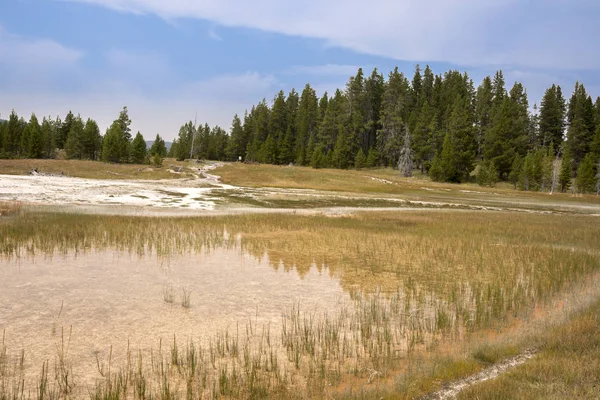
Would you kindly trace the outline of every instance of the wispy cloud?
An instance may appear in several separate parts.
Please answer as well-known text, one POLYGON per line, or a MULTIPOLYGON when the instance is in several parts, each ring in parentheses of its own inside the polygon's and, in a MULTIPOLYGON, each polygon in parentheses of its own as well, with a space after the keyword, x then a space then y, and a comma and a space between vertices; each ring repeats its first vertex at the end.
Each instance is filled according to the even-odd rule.
POLYGON ((7 115, 13 107, 19 114, 27 117, 34 111, 38 116, 51 115, 65 115, 68 110, 81 114, 83 118, 92 117, 97 120, 102 130, 106 129, 117 116, 122 106, 128 105, 134 131, 140 130, 149 140, 157 133, 168 139, 174 138, 181 124, 193 118, 197 111, 199 121, 229 129, 234 112, 243 113, 247 107, 265 97, 269 98, 279 89, 279 82, 272 76, 250 71, 242 74, 231 74, 214 76, 206 79, 178 85, 161 92, 160 96, 150 94, 128 82, 115 83, 96 76, 89 78, 99 80, 96 85, 83 87, 76 95, 41 88, 32 92, 24 92, 18 89, 4 90, 0 87, 0 114, 7 115))
POLYGON ((519 65, 532 67, 577 68, 600 68, 600 53, 589 50, 596 47, 595 38, 600 36, 600 25, 596 23, 600 15, 600 4, 590 0, 561 1, 491 0, 431 0, 427 2, 412 0, 374 0, 369 3, 359 0, 343 0, 290 2, 277 0, 256 0, 252 2, 242 2, 235 0, 206 0, 200 1, 178 0, 70 0, 99 5, 126 12, 157 14, 167 19, 193 17, 212 21, 221 25, 247 27, 285 34, 323 39, 332 45, 345 47, 360 52, 413 61, 443 61, 461 65, 519 65))
MULTIPOLYGON (((286 72, 290 74, 295 74, 317 76, 342 76, 347 78, 356 74, 356 73, 360 67, 353 65, 327 64, 323 65, 305 65, 293 66, 289 68, 286 72)), ((368 67, 363 66, 363 70, 368 67)))

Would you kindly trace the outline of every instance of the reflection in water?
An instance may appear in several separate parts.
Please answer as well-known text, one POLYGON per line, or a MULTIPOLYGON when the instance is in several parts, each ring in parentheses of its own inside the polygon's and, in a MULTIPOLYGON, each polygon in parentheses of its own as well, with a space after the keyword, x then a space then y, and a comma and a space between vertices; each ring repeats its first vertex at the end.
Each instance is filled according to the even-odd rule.
POLYGON ((26 348, 27 366, 36 366, 56 355, 56 344, 61 338, 61 329, 72 330, 69 351, 75 374, 85 377, 96 370, 94 354, 106 354, 112 345, 113 356, 122 357, 128 344, 134 349, 149 349, 157 346, 160 339, 170 343, 174 335, 182 340, 193 339, 205 344, 217 332, 225 331, 234 332, 249 322, 256 326, 270 325, 274 334, 278 335, 282 311, 299 302, 306 308, 333 311, 346 298, 336 279, 314 269, 302 276, 270 268, 267 256, 260 262, 236 249, 215 249, 208 252, 159 258, 149 256, 141 257, 116 251, 93 251, 83 254, 30 259, 3 265, 0 287, 0 330, 5 330, 7 345, 10 349, 26 348), (165 302, 164 291, 167 286, 173 287, 173 303, 165 302), (182 307, 185 292, 189 293, 190 308, 182 307))
POLYGON ((44 360, 52 361, 65 352, 82 391, 100 381, 102 391, 115 389, 111 380, 121 374, 140 385, 147 380, 151 393, 169 391, 262 397, 259 389, 281 392, 296 387, 321 396, 325 385, 338 383, 347 372, 370 381, 372 370, 384 373, 395 369, 409 354, 420 349, 434 349, 442 339, 460 343, 471 333, 523 314, 599 268, 599 258, 595 246, 600 228, 594 219, 584 230, 570 220, 551 216, 519 216, 519 226, 505 214, 485 214, 485 225, 480 215, 446 213, 442 219, 428 214, 374 214, 333 218, 271 215, 189 219, 167 219, 48 215, 26 215, 0 223, 0 253, 5 259, 0 265, 0 328, 7 336, 0 352, 0 384, 11 385, 24 375, 29 385, 35 386, 44 360), (4 368, 14 363, 2 349, 25 350, 24 368, 4 368), (109 365, 119 365, 113 372, 106 372, 109 365), (165 382, 172 382, 176 387, 164 388, 165 382), (140 372, 131 372, 138 361, 140 372))

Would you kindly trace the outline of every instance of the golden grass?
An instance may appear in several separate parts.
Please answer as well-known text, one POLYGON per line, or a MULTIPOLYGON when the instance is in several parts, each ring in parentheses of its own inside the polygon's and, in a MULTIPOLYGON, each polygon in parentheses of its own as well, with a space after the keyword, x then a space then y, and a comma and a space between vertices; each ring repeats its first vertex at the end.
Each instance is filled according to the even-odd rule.
POLYGON ((129 179, 146 179, 150 180, 167 179, 174 179, 183 177, 184 175, 169 173, 169 160, 165 160, 163 167, 159 168, 148 165, 124 164, 116 164, 104 163, 99 161, 69 160, 27 159, 12 159, 10 160, 0 160, 0 174, 15 175, 24 175, 29 173, 32 169, 37 168, 39 172, 43 173, 58 174, 62 173, 67 176, 82 178, 118 180, 129 179))
MULTIPOLYGON (((222 247, 240 250, 260 258, 267 254, 272 267, 295 270, 302 276, 314 267, 338 277, 354 302, 336 315, 325 316, 302 312, 298 309, 285 310, 282 339, 264 342, 264 332, 257 347, 246 341, 247 352, 222 350, 223 356, 214 362, 213 348, 201 350, 202 366, 215 362, 213 369, 202 370, 219 388, 192 387, 192 393, 219 393, 224 397, 323 398, 327 392, 337 398, 348 390, 363 391, 374 371, 382 373, 380 389, 347 398, 412 398, 438 389, 445 383, 476 372, 487 364, 514 354, 521 348, 513 342, 498 347, 496 332, 504 331, 531 316, 536 306, 547 304, 566 291, 574 290, 600 269, 600 222, 597 217, 491 212, 424 211, 420 212, 370 212, 332 218, 324 215, 306 216, 283 214, 221 216, 198 218, 152 218, 32 213, 26 212, 9 219, 0 220, 0 254, 6 257, 26 257, 31 254, 117 249, 141 254, 164 256, 222 247), (487 346, 470 349, 471 338, 487 346), (273 358, 282 349, 286 356, 273 358)), ((176 356, 166 369, 177 378, 194 385, 201 383, 191 378, 198 367, 181 367, 181 361, 176 356)), ((109 381, 103 390, 114 390, 109 381)))
POLYGON ((571 320, 552 329, 538 338, 541 352, 533 359, 494 380, 481 383, 466 390, 459 395, 458 399, 575 399, 600 399, 600 302, 597 303, 571 320))
POLYGON ((0 201, 0 216, 6 216, 15 215, 21 212, 22 208, 22 206, 21 202, 13 201, 0 201))
POLYGON ((270 187, 300 189, 309 189, 355 193, 388 194, 409 196, 434 200, 439 199, 465 198, 487 196, 488 200, 512 202, 523 200, 543 202, 554 202, 561 201, 600 204, 600 197, 592 195, 578 196, 564 193, 556 193, 551 196, 547 193, 542 193, 515 191, 509 183, 500 183, 494 188, 484 187, 474 184, 450 184, 433 182, 426 176, 416 173, 415 177, 409 178, 401 177, 399 173, 391 168, 381 169, 346 170, 334 169, 314 169, 309 167, 287 166, 279 166, 264 164, 227 163, 222 167, 214 170, 215 174, 220 176, 224 183, 241 186, 252 187, 270 187))

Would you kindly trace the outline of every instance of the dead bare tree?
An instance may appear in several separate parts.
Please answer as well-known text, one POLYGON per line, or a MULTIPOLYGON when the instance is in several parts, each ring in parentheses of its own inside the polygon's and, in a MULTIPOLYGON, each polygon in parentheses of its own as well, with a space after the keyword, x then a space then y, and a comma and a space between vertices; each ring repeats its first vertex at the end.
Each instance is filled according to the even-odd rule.
POLYGON ((597 166, 597 170, 596 179, 597 179, 596 183, 596 187, 597 195, 600 195, 600 161, 599 159, 597 166))
POLYGON ((398 162, 398 168, 404 177, 411 177, 413 169, 413 154, 411 146, 411 139, 409 130, 407 125, 405 127, 405 132, 398 162))
POLYGON ((552 177, 550 194, 553 194, 557 187, 558 183, 562 160, 559 158, 560 154, 560 151, 556 156, 555 161, 554 159, 553 164, 552 177))

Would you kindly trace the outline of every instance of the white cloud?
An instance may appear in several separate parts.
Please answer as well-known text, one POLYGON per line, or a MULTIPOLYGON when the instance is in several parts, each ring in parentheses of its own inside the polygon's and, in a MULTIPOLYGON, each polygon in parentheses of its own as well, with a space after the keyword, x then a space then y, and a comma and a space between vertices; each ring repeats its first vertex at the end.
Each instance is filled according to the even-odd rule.
MULTIPOLYGON (((326 76, 341 76, 348 78, 355 75, 360 67, 353 65, 327 64, 323 65, 300 65, 291 67, 287 72, 291 74, 309 75, 326 76)), ((363 70, 368 70, 371 68, 363 66, 363 70)))
POLYGON ((77 75, 80 62, 84 55, 81 51, 66 47, 50 39, 40 38, 31 39, 9 33, 0 26, 0 87, 15 87, 26 88, 34 86, 51 86, 57 81, 57 77, 63 74, 77 75))
POLYGON ((165 138, 170 140, 176 137, 179 127, 187 121, 193 120, 197 111, 199 122, 217 125, 228 130, 235 112, 242 114, 244 110, 264 97, 268 98, 278 90, 278 82, 273 76, 260 74, 255 72, 248 72, 238 75, 223 75, 175 87, 157 96, 145 94, 139 90, 133 90, 127 83, 110 85, 101 83, 85 89, 76 95, 48 90, 39 90, 34 92, 10 91, 2 91, 0 97, 0 113, 7 116, 12 108, 26 118, 33 112, 39 117, 50 115, 63 117, 70 110, 86 118, 91 117, 97 121, 103 132, 118 115, 123 106, 128 106, 132 123, 132 131, 140 130, 146 139, 151 140, 158 132, 165 138))
POLYGON ((366 2, 359 0, 309 0, 298 2, 275 0, 256 0, 251 2, 235 0, 70 0, 100 5, 121 11, 157 14, 166 19, 192 17, 209 20, 225 26, 240 26, 291 35, 325 39, 330 45, 346 47, 361 52, 412 61, 444 61, 462 65, 481 65, 504 64, 538 67, 571 68, 600 68, 600 55, 595 50, 595 39, 600 33, 597 21, 600 11, 600 6, 591 0, 536 2, 517 0, 377 0, 366 2))

